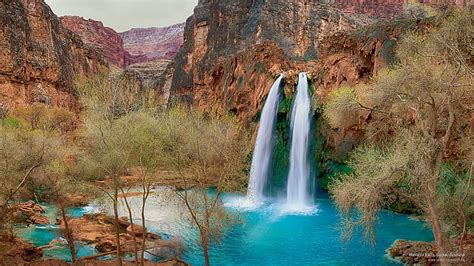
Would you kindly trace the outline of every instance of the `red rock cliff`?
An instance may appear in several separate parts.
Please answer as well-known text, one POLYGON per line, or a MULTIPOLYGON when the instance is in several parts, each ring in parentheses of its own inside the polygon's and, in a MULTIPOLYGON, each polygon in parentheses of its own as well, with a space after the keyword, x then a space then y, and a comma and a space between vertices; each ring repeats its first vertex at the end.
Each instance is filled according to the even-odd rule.
POLYGON ((9 0, 0 2, 0 104, 11 108, 36 102, 43 102, 72 109, 77 107, 73 89, 74 79, 79 75, 86 75, 100 71, 108 71, 108 65, 100 52, 85 46, 79 37, 63 27, 60 21, 47 4, 42 0, 9 0))

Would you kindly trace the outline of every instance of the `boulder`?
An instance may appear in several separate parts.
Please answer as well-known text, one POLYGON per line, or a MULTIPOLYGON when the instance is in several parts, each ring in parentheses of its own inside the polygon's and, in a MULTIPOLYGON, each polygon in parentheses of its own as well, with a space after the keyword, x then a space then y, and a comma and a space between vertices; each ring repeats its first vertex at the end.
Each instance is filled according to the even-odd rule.
MULTIPOLYGON (((114 217, 106 214, 88 214, 81 218, 70 219, 68 223, 71 230, 76 241, 81 241, 95 245, 97 250, 101 252, 106 252, 113 251, 117 248, 114 221, 114 217)), ((124 252, 134 252, 134 245, 133 241, 135 236, 139 246, 141 245, 142 238, 145 237, 147 247, 173 246, 170 241, 162 240, 158 235, 149 232, 140 225, 134 224, 134 230, 132 231, 130 223, 126 217, 121 217, 119 221, 121 233, 120 234, 120 241, 124 252)), ((59 221, 59 225, 61 229, 65 229, 63 221, 59 221)))

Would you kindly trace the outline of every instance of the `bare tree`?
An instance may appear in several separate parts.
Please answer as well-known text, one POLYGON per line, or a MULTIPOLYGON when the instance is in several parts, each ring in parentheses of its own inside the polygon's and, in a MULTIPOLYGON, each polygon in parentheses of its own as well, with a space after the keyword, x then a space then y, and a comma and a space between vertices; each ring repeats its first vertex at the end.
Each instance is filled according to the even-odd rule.
POLYGON ((202 247, 205 264, 210 266, 209 249, 210 242, 218 238, 232 222, 235 218, 226 211, 222 205, 221 198, 222 192, 245 183, 244 171, 246 154, 248 145, 246 136, 238 125, 235 119, 225 116, 219 116, 212 113, 204 113, 191 109, 187 109, 178 107, 165 113, 161 121, 165 129, 163 133, 169 152, 170 165, 174 166, 181 180, 175 188, 175 192, 185 205, 193 222, 196 226, 200 234, 200 243, 202 247), (212 192, 208 191, 211 186, 213 188, 212 192))
POLYGON ((14 110, 10 116, 0 119, 0 224, 3 226, 8 217, 9 205, 16 197, 19 192, 25 190, 28 183, 33 183, 33 177, 38 174, 40 170, 45 170, 57 161, 61 156, 61 151, 65 145, 64 140, 60 133, 61 129, 59 119, 64 113, 60 110, 56 108, 47 109, 42 105, 35 105, 30 107, 14 110), (22 115, 25 113, 37 113, 37 119, 33 127, 27 116, 22 115))
POLYGON ((111 180, 111 191, 100 188, 112 201, 115 225, 118 263, 121 264, 121 258, 123 254, 120 240, 119 199, 121 195, 127 209, 132 229, 132 235, 134 239, 134 253, 138 264, 138 249, 137 240, 134 230, 133 214, 127 198, 121 176, 125 174, 133 167, 139 166, 138 154, 145 144, 140 144, 141 136, 140 128, 144 128, 145 119, 152 118, 151 114, 156 106, 155 97, 151 90, 140 88, 134 83, 122 77, 116 80, 110 80, 106 77, 99 76, 91 79, 80 80, 77 86, 83 104, 86 108, 83 127, 80 135, 84 152, 80 160, 82 165, 91 173, 85 173, 86 176, 97 176, 111 180))

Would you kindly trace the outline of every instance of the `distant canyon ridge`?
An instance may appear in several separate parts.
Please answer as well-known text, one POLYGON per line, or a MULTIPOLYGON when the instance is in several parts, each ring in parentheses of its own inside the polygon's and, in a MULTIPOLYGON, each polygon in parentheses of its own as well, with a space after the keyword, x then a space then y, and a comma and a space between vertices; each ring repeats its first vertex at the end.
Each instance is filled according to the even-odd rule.
POLYGON ((183 36, 185 23, 181 23, 167 27, 136 28, 120 33, 117 32, 111 28, 104 25, 101 21, 97 21, 92 19, 87 19, 77 16, 64 16, 60 18, 64 26, 81 37, 85 43, 92 45, 102 50, 110 63, 119 67, 123 68, 136 63, 143 63, 158 60, 170 60, 174 58, 184 41, 183 36))

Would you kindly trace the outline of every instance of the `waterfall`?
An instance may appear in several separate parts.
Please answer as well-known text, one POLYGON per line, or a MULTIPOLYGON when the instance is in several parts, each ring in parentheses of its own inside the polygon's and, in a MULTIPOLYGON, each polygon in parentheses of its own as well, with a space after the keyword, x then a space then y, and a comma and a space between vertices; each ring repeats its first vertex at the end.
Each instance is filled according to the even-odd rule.
POLYGON ((306 73, 300 73, 299 78, 296 97, 294 102, 291 119, 291 141, 290 160, 287 190, 287 203, 290 208, 308 207, 313 205, 313 199, 310 186, 310 165, 308 159, 309 141, 310 127, 312 114, 311 111, 311 103, 308 88, 308 83, 306 73))
POLYGON ((264 195, 263 195, 266 184, 269 178, 271 164, 275 141, 274 131, 279 102, 279 91, 281 82, 284 75, 280 75, 278 79, 274 83, 268 95, 262 111, 254 152, 252 160, 247 198, 254 203, 259 203, 264 199, 264 195))

